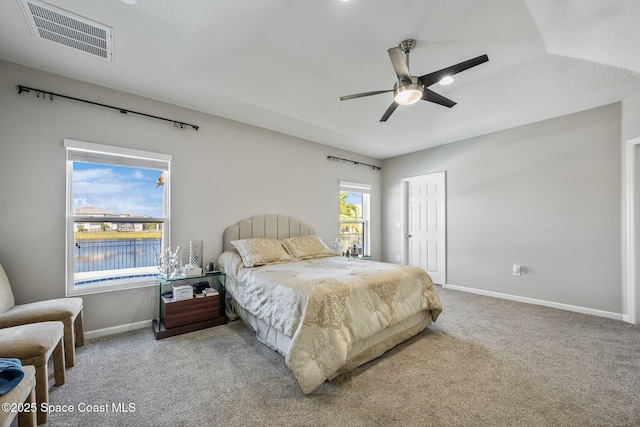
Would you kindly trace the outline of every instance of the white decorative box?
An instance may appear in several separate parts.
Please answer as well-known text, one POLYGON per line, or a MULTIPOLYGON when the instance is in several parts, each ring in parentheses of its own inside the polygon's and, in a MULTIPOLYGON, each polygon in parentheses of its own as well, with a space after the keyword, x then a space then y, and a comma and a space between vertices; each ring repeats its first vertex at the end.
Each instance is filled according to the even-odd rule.
POLYGON ((202 268, 198 268, 194 267, 191 265, 187 265, 185 270, 187 279, 188 278, 193 277, 198 277, 202 276, 202 268))
POLYGON ((184 285, 173 286, 173 300, 178 301, 192 299, 193 297, 193 289, 191 285, 186 284, 184 285))

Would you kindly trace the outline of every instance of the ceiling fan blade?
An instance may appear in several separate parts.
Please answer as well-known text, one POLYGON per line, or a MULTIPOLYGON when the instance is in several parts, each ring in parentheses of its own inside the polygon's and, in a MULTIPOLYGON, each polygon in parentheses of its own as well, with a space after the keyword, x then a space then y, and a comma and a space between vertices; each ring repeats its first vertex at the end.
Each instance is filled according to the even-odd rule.
POLYGON ((340 98, 341 101, 357 98, 375 95, 394 91, 392 90, 380 90, 382 91, 377 91, 361 93, 352 95, 342 96, 340 98))
POLYGON ((460 72, 476 66, 488 61, 488 56, 485 54, 449 67, 440 70, 435 72, 430 73, 420 77, 419 79, 425 87, 431 86, 433 84, 439 82, 443 78, 447 76, 452 76, 460 72))
POLYGON ((411 81, 411 76, 407 65, 401 49, 398 47, 388 49, 388 51, 393 67, 398 78, 398 80, 411 81))
POLYGON ((396 109, 399 105, 398 103, 394 101, 389 107, 384 114, 380 120, 380 122, 386 122, 387 120, 396 109))
POLYGON ((445 97, 430 90, 425 88, 422 98, 422 100, 428 101, 442 105, 449 108, 453 107, 457 103, 445 97))

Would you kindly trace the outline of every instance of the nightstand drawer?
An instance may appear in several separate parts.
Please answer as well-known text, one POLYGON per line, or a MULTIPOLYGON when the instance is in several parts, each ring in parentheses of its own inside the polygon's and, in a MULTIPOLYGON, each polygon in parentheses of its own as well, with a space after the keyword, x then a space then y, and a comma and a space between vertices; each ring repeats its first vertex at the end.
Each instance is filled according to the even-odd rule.
POLYGON ((166 302, 163 297, 161 307, 161 316, 163 320, 165 328, 172 328, 198 322, 216 319, 220 316, 220 298, 218 294, 215 296, 211 296, 199 298, 194 298, 189 300, 166 302))

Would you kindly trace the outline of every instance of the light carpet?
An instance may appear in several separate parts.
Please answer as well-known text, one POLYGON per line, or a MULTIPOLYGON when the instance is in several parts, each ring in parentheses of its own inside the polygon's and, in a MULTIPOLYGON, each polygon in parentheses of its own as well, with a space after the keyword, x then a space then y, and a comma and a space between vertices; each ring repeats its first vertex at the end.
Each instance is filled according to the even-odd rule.
POLYGON ((640 426, 640 327, 613 320, 438 288, 445 310, 437 321, 424 332, 356 370, 324 384, 309 396, 303 395, 281 356, 256 341, 254 334, 239 322, 156 341, 150 328, 91 340, 77 351, 76 366, 68 370, 66 385, 51 388, 50 405, 69 405, 73 412, 51 412, 49 426, 530 426, 640 426))

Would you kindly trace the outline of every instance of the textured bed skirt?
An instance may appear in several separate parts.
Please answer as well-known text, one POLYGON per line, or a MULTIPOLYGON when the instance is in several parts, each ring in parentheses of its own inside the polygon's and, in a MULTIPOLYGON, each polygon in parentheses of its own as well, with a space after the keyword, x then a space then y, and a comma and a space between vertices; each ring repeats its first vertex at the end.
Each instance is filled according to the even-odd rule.
MULTIPOLYGON (((432 323, 430 311, 421 311, 399 323, 394 325, 352 345, 351 351, 347 355, 347 359, 343 366, 328 379, 332 379, 380 356, 397 345, 420 333, 432 323)), ((255 332, 258 340, 262 343, 276 351, 284 357, 286 357, 292 338, 287 336, 278 330, 267 324, 242 308, 231 297, 227 302, 227 307, 232 309, 243 322, 255 332)))

